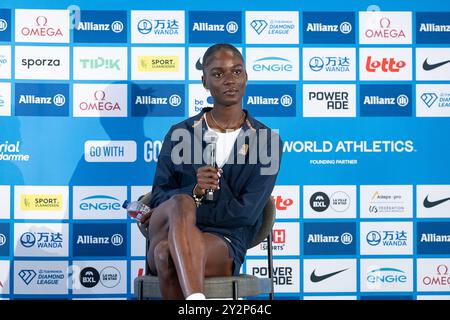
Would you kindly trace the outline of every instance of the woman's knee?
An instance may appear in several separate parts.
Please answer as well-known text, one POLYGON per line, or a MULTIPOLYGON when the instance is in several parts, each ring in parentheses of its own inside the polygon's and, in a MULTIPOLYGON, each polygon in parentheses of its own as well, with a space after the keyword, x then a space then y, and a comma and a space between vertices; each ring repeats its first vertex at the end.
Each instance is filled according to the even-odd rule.
POLYGON ((170 218, 173 219, 179 218, 184 219, 191 219, 195 224, 196 208, 195 203, 192 197, 186 194, 178 194, 171 197, 169 201, 170 201, 172 208, 170 211, 170 218))
POLYGON ((165 272, 170 273, 175 271, 173 267, 173 263, 170 262, 171 257, 170 254, 169 245, 167 240, 163 240, 158 243, 155 247, 153 252, 153 256, 155 264, 158 274, 161 274, 161 272, 165 272))

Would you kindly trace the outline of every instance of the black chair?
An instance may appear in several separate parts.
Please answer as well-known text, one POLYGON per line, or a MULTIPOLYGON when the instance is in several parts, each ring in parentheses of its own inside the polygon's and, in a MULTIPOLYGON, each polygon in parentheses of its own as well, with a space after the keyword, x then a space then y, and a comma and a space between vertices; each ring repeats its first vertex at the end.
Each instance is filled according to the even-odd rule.
MULTIPOLYGON (((206 277, 204 283, 204 293, 207 298, 223 299, 230 298, 236 300, 241 297, 256 296, 262 294, 268 294, 271 301, 274 297, 272 249, 272 230, 275 219, 276 212, 273 199, 270 196, 263 210, 263 223, 257 235, 250 248, 254 247, 259 244, 265 239, 267 239, 268 249, 267 262, 268 260, 268 278, 261 278, 247 274, 241 274, 237 276, 221 277, 206 277)), ((145 271, 145 275, 134 278, 134 290, 136 298, 139 300, 154 298, 162 298, 160 290, 158 277, 150 275, 148 265, 146 262, 145 271)), ((138 226, 142 234, 147 238, 147 231, 144 225, 138 222, 138 226)), ((139 200, 144 202, 150 199, 150 195, 146 194, 139 200)), ((148 250, 149 242, 147 240, 146 247, 146 253, 148 250)))

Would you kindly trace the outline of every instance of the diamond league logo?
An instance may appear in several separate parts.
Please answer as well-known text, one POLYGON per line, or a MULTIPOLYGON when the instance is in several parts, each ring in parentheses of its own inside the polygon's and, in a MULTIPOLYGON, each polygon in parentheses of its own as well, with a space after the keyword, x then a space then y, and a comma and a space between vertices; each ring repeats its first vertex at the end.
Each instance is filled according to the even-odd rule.
POLYGON ((421 96, 421 100, 426 104, 428 108, 432 108, 431 107, 435 102, 438 98, 437 94, 433 93, 423 93, 421 96))
POLYGON ((259 36, 264 30, 267 27, 268 23, 264 20, 253 20, 250 24, 250 25, 255 31, 259 36))
POLYGON ((23 280, 26 285, 29 285, 31 282, 36 276, 37 275, 35 271, 31 269, 27 269, 25 270, 21 270, 18 275, 23 280))

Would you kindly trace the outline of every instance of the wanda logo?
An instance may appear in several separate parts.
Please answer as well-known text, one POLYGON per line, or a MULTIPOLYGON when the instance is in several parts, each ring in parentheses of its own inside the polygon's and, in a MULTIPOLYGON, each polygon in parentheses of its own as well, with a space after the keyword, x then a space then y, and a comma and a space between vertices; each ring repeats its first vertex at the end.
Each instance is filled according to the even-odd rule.
POLYGON ((398 72, 403 68, 406 66, 406 62, 404 60, 400 60, 396 61, 395 58, 383 58, 380 60, 375 59, 371 56, 368 56, 366 62, 366 70, 369 72, 376 72, 379 70, 382 72, 398 72))

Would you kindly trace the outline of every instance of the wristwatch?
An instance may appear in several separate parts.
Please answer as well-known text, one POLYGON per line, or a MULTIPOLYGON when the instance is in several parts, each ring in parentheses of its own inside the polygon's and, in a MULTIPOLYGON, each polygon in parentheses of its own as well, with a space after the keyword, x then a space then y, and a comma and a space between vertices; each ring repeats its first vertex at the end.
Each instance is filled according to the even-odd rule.
POLYGON ((202 204, 203 196, 197 196, 195 193, 195 189, 197 185, 198 184, 196 184, 193 189, 192 192, 192 196, 195 202, 197 208, 202 204))

